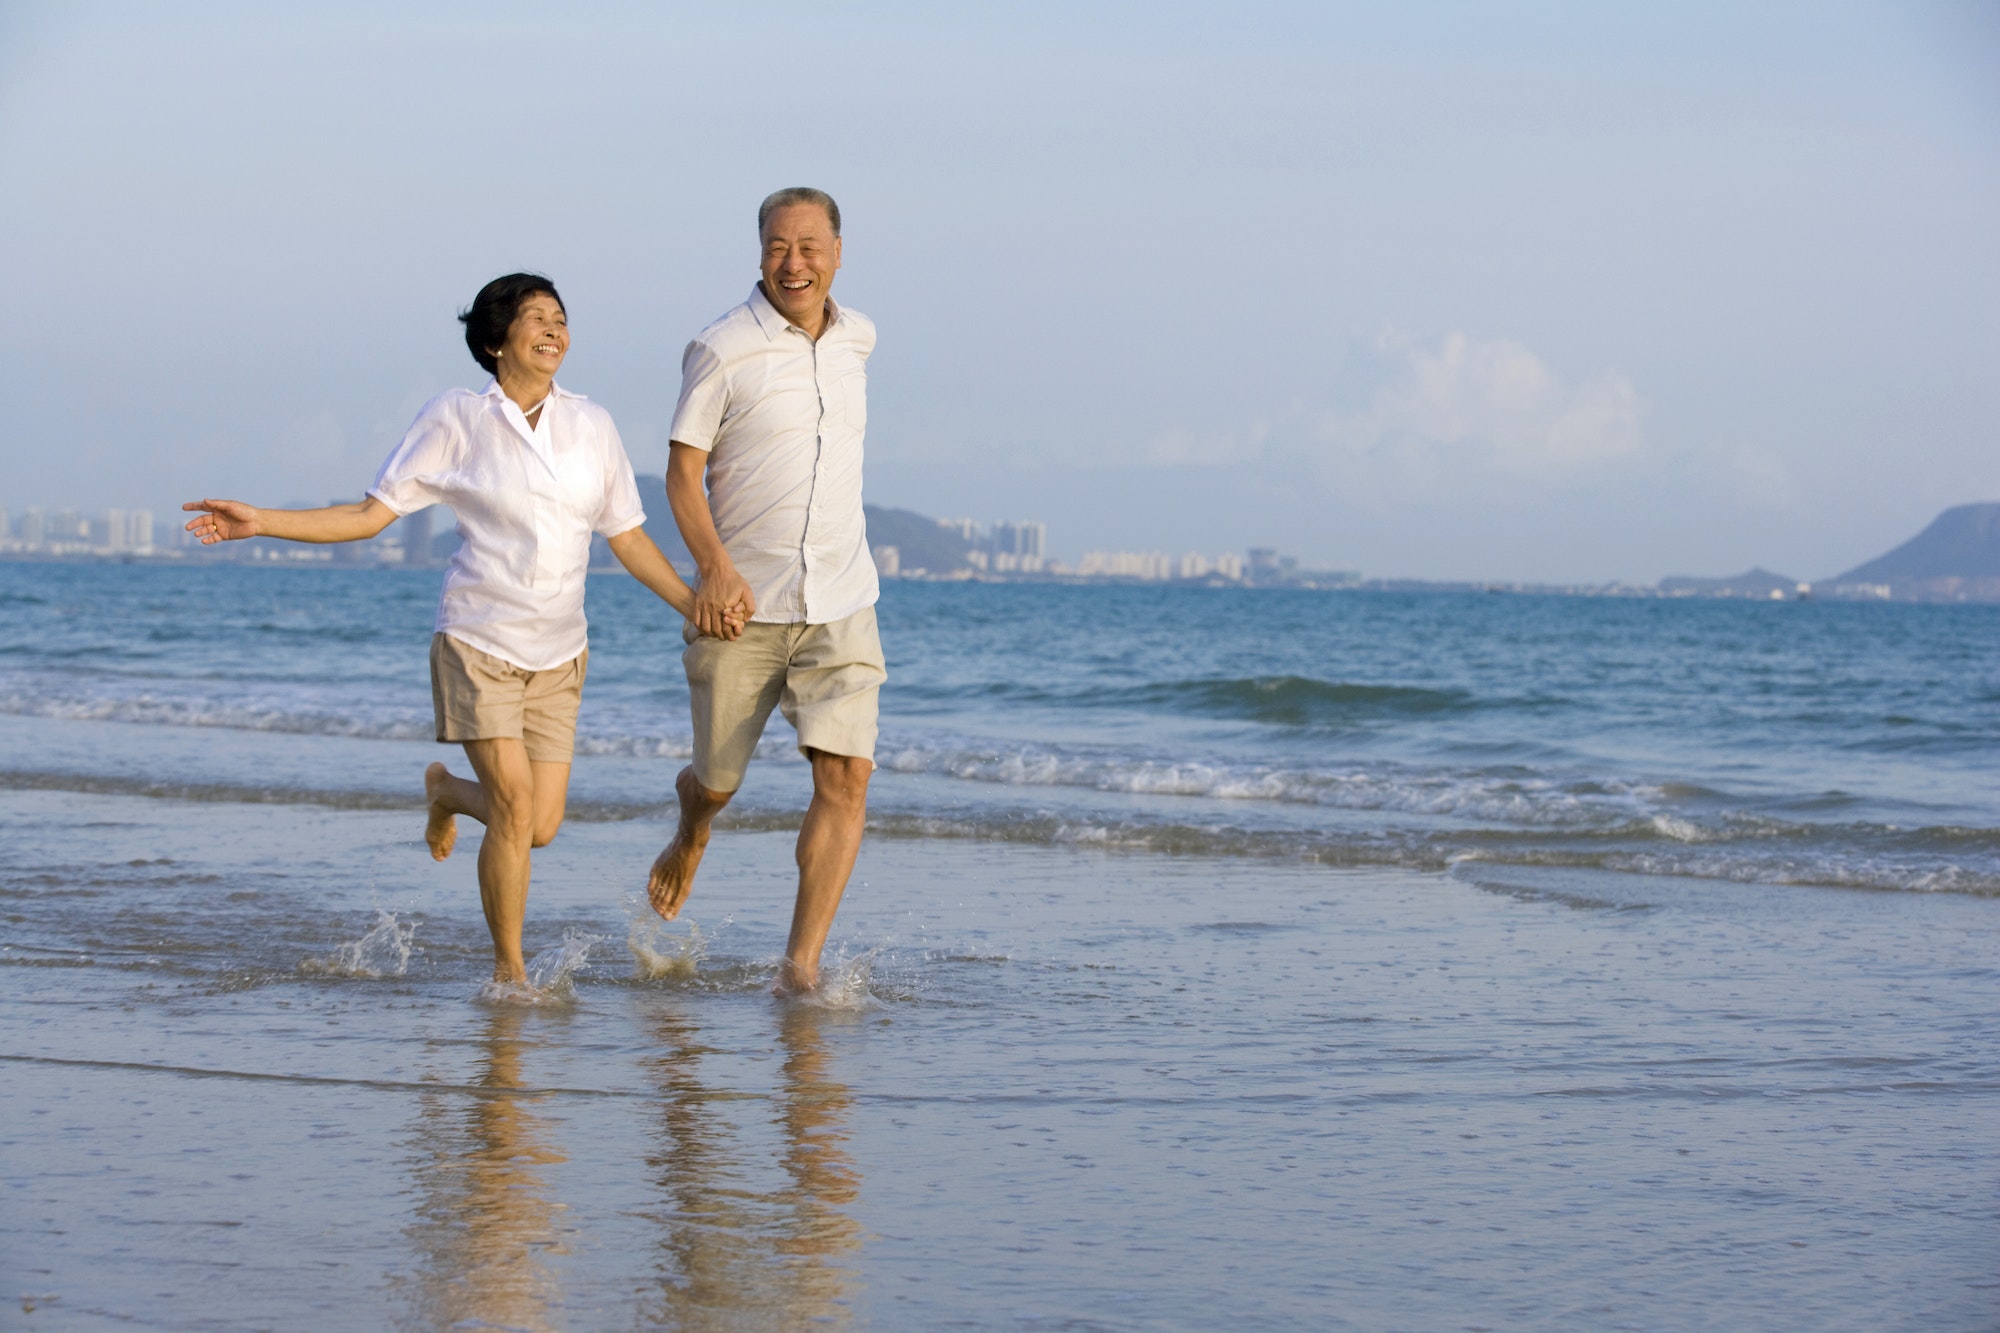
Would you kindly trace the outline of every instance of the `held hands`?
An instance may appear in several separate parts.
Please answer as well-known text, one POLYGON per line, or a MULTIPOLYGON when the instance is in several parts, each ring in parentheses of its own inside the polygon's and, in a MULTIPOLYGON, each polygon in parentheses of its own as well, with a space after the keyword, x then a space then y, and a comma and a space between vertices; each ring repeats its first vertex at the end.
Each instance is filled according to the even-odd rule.
POLYGON ((733 641, 741 635, 743 627, 754 613, 755 603, 747 582, 726 562, 714 571, 703 571, 700 583, 695 589, 693 613, 689 618, 701 634, 733 641))
POLYGON ((197 512, 198 516, 185 525, 186 531, 196 534, 202 544, 207 545, 225 541, 245 539, 260 534, 258 509, 245 503, 228 500, 205 499, 183 504, 183 510, 197 512))

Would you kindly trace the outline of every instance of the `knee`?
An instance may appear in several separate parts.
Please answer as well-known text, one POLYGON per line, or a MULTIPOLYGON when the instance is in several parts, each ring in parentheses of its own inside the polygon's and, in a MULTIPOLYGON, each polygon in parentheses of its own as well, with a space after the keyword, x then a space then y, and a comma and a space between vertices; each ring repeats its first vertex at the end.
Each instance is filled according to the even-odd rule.
POLYGON ((537 849, 545 847, 555 840, 560 830, 561 824, 559 820, 546 826, 538 826, 533 829, 530 841, 530 846, 537 849))
POLYGON ((864 806, 873 766, 868 760, 849 756, 835 756, 820 752, 815 755, 813 767, 816 793, 837 804, 848 806, 864 806))
POLYGON ((511 800, 504 797, 489 797, 489 832, 534 846, 542 845, 542 841, 536 841, 538 835, 533 814, 532 802, 527 800, 511 800))

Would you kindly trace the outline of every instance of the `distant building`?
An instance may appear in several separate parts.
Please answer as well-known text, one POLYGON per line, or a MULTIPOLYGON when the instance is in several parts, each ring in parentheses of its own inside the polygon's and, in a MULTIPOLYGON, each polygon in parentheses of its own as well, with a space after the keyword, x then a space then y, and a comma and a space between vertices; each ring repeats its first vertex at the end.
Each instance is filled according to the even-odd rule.
POLYGON ((1174 563, 1172 558, 1163 552, 1090 552, 1083 557, 1078 567, 1078 573, 1086 577, 1094 575, 1152 580, 1164 580, 1173 577, 1174 563))
POLYGON ((1215 572, 1222 577, 1240 581, 1245 577, 1246 563, 1242 556, 1232 552, 1225 552, 1217 558, 1215 572))
POLYGON ((1045 554, 1046 524, 1038 521, 1010 521, 996 524, 990 540, 990 548, 994 554, 1030 558, 1039 562, 1045 554))
POLYGON ((1205 578, 1211 571, 1213 566, 1207 557, 1199 553, 1189 552, 1182 556, 1179 563, 1179 577, 1185 579, 1196 579, 1205 578))
POLYGON ((1042 521, 1024 520, 1002 521, 989 525, 967 518, 937 520, 939 526, 961 539, 968 547, 964 559, 971 568, 983 572, 1025 573, 1040 572, 1047 568, 1046 542, 1047 526, 1042 521))
POLYGON ((899 577, 901 568, 899 548, 893 545, 880 545, 872 548, 871 552, 879 575, 883 577, 899 577))
POLYGON ((153 527, 153 513, 149 510, 124 510, 115 508, 107 510, 99 533, 92 545, 99 551, 111 554, 151 554, 154 546, 153 527))
POLYGON ((432 511, 435 506, 428 506, 410 513, 396 525, 402 528, 402 563, 419 565, 428 563, 432 536, 432 511))

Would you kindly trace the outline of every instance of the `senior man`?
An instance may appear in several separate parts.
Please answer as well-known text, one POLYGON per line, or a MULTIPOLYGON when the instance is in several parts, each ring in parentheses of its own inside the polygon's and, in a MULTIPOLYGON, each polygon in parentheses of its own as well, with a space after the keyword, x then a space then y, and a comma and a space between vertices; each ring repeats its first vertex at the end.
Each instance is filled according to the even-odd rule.
POLYGON ((869 319, 834 303, 829 291, 841 261, 840 213, 832 197, 814 188, 790 188, 771 194, 760 206, 761 278, 747 300, 704 329, 684 351, 681 394, 671 429, 667 492, 676 522, 700 572, 684 657, 692 704, 695 759, 676 779, 680 811, 676 833, 653 865, 647 891, 655 911, 672 920, 687 899, 715 817, 737 790, 774 705, 791 721, 812 771, 813 796, 797 841, 798 891, 779 991, 808 991, 819 982, 819 958, 861 844, 877 729, 877 695, 886 673, 873 610, 880 589, 865 535, 861 484, 867 359, 876 341, 869 319))

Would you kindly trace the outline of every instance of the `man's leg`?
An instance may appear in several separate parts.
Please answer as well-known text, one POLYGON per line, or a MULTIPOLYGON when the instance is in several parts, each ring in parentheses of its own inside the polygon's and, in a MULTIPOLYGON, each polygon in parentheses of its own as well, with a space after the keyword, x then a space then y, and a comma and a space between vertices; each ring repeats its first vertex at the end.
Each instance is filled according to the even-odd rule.
POLYGON ((686 900, 710 837, 712 819, 726 806, 734 793, 717 793, 703 786, 696 777, 692 763, 682 770, 675 781, 680 813, 675 834, 651 867, 647 887, 648 899, 659 917, 674 920, 686 900))
POLYGON ((689 689, 695 760, 678 774, 675 785, 680 810, 675 834, 651 867, 647 885, 648 900, 661 918, 673 920, 686 902, 710 836, 710 823, 738 790, 768 718, 784 688, 791 628, 783 625, 751 623, 735 641, 700 636, 689 640, 683 658, 689 689))
POLYGON ((870 760, 809 749, 815 791, 801 829, 796 853, 800 879, 786 958, 778 983, 780 991, 807 991, 818 985, 820 956, 857 857, 865 825, 867 788, 874 767, 870 760))

